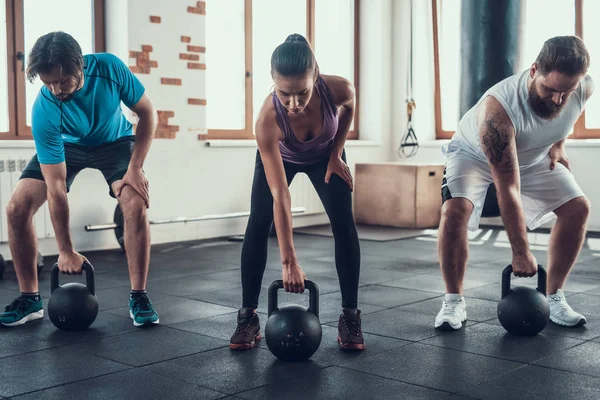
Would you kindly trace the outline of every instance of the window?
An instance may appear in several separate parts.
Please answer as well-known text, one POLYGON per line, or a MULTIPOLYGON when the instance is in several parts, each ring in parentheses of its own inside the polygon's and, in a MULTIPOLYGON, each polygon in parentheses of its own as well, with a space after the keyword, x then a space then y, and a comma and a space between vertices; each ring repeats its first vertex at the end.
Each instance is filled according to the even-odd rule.
MULTIPOLYGON (((270 73, 270 61, 272 52, 290 33, 300 33, 310 41, 322 73, 343 76, 357 86, 358 35, 357 13, 359 0, 258 0, 208 0, 206 24, 207 71, 206 76, 207 119, 208 135, 199 135, 200 139, 254 139, 254 126, 263 103, 272 91, 273 83, 270 73)), ((357 138, 358 88, 356 88, 356 111, 349 138, 357 138)))
MULTIPOLYGON (((593 12, 600 12, 600 3, 593 0, 527 0, 523 11, 524 25, 522 36, 522 55, 516 70, 526 70, 535 59, 545 40, 553 36, 575 34, 583 38, 591 55, 600 54, 600 27, 596 28, 593 12), (581 12, 585 7, 586 13, 581 12)), ((456 129, 459 119, 458 101, 459 97, 460 83, 456 77, 461 75, 460 66, 460 1, 432 0, 434 32, 435 96, 436 138, 447 139, 451 137, 456 129)), ((592 96, 586 106, 586 111, 574 126, 573 138, 581 138, 600 137, 600 96, 592 96)), ((589 73, 596 81, 600 78, 596 71, 600 72, 600 66, 592 62, 589 73)))
POLYGON ((42 84, 37 78, 32 84, 26 78, 27 55, 39 37, 51 31, 62 30, 72 35, 79 43, 84 54, 104 51, 104 0, 6 0, 0 14, 0 139, 31 139, 31 108, 42 84), (65 15, 77 15, 77 18, 61 18, 65 15))

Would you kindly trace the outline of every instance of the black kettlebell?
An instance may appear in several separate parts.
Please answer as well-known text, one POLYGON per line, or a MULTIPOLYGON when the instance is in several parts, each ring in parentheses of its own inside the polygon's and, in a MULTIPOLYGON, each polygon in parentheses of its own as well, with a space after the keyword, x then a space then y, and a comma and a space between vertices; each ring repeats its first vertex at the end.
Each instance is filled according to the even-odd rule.
POLYGON ((525 336, 535 336, 545 328, 548 323, 550 314, 548 302, 546 296, 546 271, 539 264, 537 273, 538 279, 538 285, 537 289, 521 286, 511 288, 511 273, 513 272, 512 265, 508 265, 504 270, 502 274, 502 298, 497 307, 498 317, 501 324, 507 331, 516 335, 525 336))
POLYGON ((51 296, 48 305, 48 312, 50 320, 57 328, 67 331, 79 331, 87 329, 96 319, 98 312, 98 303, 95 292, 94 268, 89 262, 85 261, 81 267, 86 274, 86 285, 73 282, 64 284, 60 286, 58 281, 59 271, 57 262, 53 267, 51 271, 51 296))
POLYGON ((319 294, 317 285, 309 280, 305 280, 305 288, 310 291, 308 311, 305 307, 298 305, 288 305, 278 308, 278 290, 284 288, 282 280, 276 280, 270 285, 268 295, 268 318, 265 328, 266 342, 271 353, 281 360, 293 362, 307 360, 316 352, 320 345, 322 337, 322 328, 318 317, 319 313, 319 294))

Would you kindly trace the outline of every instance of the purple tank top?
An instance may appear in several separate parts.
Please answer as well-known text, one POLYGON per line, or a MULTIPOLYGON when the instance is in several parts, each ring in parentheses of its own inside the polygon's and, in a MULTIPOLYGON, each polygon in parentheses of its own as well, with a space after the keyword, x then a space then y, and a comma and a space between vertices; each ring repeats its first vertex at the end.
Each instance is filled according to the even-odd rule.
POLYGON ((306 165, 313 164, 329 157, 338 127, 337 109, 333 101, 328 87, 322 78, 318 76, 315 86, 316 91, 321 100, 321 106, 323 117, 323 125, 322 130, 319 135, 305 142, 300 141, 296 136, 292 130, 286 108, 281 103, 273 91, 272 99, 276 112, 277 123, 283 134, 283 139, 279 143, 281 156, 284 162, 306 165))

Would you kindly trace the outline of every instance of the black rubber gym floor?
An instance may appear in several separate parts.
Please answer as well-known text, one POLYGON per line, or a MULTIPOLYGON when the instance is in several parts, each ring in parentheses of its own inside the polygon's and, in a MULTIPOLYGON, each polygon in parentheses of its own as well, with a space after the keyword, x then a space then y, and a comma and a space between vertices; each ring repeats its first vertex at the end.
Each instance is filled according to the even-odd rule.
MULTIPOLYGON (((264 340, 252 351, 232 352, 227 344, 236 324, 236 313, 241 297, 239 262, 241 246, 240 242, 191 242, 153 246, 148 292, 160 316, 160 327, 136 329, 128 316, 129 283, 125 256, 117 251, 86 253, 96 270, 96 282, 100 313, 90 329, 80 333, 59 332, 47 318, 20 327, 0 329, 0 396, 18 399, 125 399, 129 398, 178 399, 453 399, 600 399, 600 245, 597 253, 589 247, 595 239, 589 239, 565 288, 570 305, 587 316, 588 324, 575 330, 549 324, 538 337, 518 337, 507 334, 497 320, 496 309, 500 294, 501 271, 511 259, 502 231, 483 232, 481 237, 472 239, 469 267, 466 274, 465 292, 469 321, 461 331, 448 333, 433 330, 434 318, 440 308, 445 287, 438 268, 435 238, 430 237, 384 242, 361 241, 362 265, 359 298, 367 349, 361 353, 344 353, 337 348, 336 329, 340 308, 340 294, 333 258, 332 238, 295 235, 300 262, 308 277, 319 285, 323 338, 320 348, 307 363, 287 363, 276 359, 269 351, 264 340)), ((270 242, 269 261, 263 282, 259 313, 263 329, 267 318, 267 288, 272 281, 281 277, 278 248, 275 239, 270 242)), ((0 303, 5 306, 19 293, 14 272, 10 266, 0 284, 0 303)), ((56 259, 48 258, 39 284, 46 306, 50 292, 49 268, 56 259)), ((308 305, 308 295, 280 294, 281 302, 308 305)), ((542 245, 534 253, 542 265, 548 259, 542 245)), ((518 279, 513 284, 535 285, 534 280, 518 279)), ((61 275, 62 283, 70 281, 61 275)))

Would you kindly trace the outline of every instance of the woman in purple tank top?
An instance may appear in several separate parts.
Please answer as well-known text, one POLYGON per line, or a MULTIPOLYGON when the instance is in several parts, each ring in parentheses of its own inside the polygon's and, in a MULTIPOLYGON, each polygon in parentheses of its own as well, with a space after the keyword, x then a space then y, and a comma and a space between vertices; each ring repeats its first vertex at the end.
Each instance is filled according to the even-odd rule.
POLYGON ((288 187, 297 172, 307 174, 322 202, 331 224, 335 245, 335 261, 342 297, 342 309, 338 325, 338 341, 342 349, 363 350, 364 346, 357 300, 360 266, 360 248, 352 210, 352 196, 353 180, 346 162, 344 146, 354 114, 354 88, 347 79, 337 76, 321 74, 309 43, 302 35, 292 34, 274 50, 271 60, 271 73, 275 89, 264 102, 255 127, 256 138, 258 146, 251 198, 251 211, 243 243, 241 266, 243 301, 238 313, 237 328, 230 341, 230 347, 235 350, 251 349, 261 337, 259 320, 256 313, 267 257, 267 248, 270 229, 275 224, 281 256, 284 287, 287 292, 303 293, 306 276, 298 262, 292 231, 291 199, 288 187))

